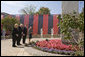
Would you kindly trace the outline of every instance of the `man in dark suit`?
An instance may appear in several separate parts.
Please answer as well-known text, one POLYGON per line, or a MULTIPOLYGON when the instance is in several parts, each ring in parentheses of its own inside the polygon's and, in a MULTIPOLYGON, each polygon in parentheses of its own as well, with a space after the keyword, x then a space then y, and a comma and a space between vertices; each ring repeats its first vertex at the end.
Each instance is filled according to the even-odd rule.
POLYGON ((27 31, 26 25, 25 25, 22 30, 23 30, 23 44, 27 44, 24 42, 26 41, 27 31))
POLYGON ((12 47, 16 47, 15 42, 16 44, 16 42, 19 37, 19 33, 18 24, 15 24, 12 32, 12 47))
POLYGON ((23 24, 20 24, 19 28, 18 26, 19 30, 19 37, 17 41, 17 45, 22 45, 20 43, 22 36, 23 31, 22 30, 23 24))

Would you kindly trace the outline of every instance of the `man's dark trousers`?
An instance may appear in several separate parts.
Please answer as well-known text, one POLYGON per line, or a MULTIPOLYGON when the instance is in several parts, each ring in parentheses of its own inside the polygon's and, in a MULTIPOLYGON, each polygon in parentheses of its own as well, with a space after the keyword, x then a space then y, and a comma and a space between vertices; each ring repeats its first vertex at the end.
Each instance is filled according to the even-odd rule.
POLYGON ((27 29, 28 28, 24 27, 23 32, 24 36, 23 37, 23 44, 25 44, 27 33, 27 29))
POLYGON ((19 29, 19 38, 17 40, 17 45, 20 45, 20 43, 22 36, 22 30, 20 26, 19 29))
POLYGON ((17 40, 17 45, 20 45, 20 43, 22 35, 19 35, 18 39, 17 40))
POLYGON ((26 36, 23 36, 23 44, 25 44, 26 38, 26 36))

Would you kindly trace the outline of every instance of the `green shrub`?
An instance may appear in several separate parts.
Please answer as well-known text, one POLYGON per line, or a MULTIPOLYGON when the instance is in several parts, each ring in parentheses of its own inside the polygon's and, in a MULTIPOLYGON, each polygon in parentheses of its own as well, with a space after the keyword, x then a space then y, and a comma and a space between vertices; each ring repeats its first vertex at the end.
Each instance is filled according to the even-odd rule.
POLYGON ((7 16, 5 18, 1 20, 2 25, 3 23, 3 27, 4 29, 5 27, 6 31, 10 31, 10 34, 12 30, 15 23, 19 23, 18 24, 20 23, 14 18, 13 17, 11 18, 7 16))
POLYGON ((75 56, 84 56, 84 52, 82 51, 76 51, 75 54, 75 56))

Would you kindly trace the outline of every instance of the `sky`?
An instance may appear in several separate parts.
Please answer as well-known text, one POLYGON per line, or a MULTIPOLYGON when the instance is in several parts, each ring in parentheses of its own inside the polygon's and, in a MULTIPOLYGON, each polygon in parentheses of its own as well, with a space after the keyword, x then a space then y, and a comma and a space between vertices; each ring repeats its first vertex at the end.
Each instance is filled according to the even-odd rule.
MULTIPOLYGON (((61 14, 62 12, 62 1, 1 1, 1 12, 5 12, 11 14, 23 14, 19 11, 22 9, 26 6, 29 5, 34 5, 36 7, 36 11, 38 11, 40 7, 48 7, 50 9, 50 13, 53 14, 61 14)), ((79 1, 79 12, 81 12, 83 7, 84 7, 84 1, 79 1)))

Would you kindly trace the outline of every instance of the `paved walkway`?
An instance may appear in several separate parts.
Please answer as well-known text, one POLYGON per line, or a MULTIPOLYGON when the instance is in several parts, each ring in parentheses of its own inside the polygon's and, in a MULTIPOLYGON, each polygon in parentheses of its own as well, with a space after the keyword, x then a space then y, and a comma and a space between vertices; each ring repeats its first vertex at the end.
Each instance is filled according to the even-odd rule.
MULTIPOLYGON (((5 40, 1 40, 1 56, 31 56, 33 55, 28 53, 30 52, 27 52, 31 49, 33 48, 31 47, 32 48, 29 47, 26 51, 26 47, 24 45, 16 47, 12 47, 12 39, 7 39, 5 40)), ((34 38, 30 41, 33 41, 40 40, 38 41, 43 40, 47 38, 34 38)), ((28 39, 26 41, 28 44, 28 39)), ((52 39, 54 38, 49 38, 52 39)), ((55 37, 55 39, 56 39, 56 38, 55 37)))
POLYGON ((1 56, 32 56, 25 51, 24 50, 24 46, 12 47, 12 39, 8 39, 4 40, 1 40, 1 56))

